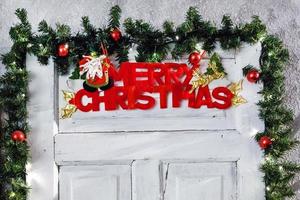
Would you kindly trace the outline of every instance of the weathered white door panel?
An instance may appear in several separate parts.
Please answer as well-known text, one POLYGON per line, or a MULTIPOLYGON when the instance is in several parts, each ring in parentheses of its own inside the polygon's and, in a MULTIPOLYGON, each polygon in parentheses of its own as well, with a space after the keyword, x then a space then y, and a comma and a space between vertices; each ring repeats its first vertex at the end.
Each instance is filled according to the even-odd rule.
POLYGON ((97 200, 101 199, 110 200, 131 200, 131 170, 129 165, 106 165, 102 166, 62 166, 60 169, 59 182, 60 180, 60 200, 97 200))
POLYGON ((165 200, 187 200, 185 199, 194 200, 224 200, 222 199, 231 200, 237 200, 237 167, 235 162, 221 162, 219 163, 175 163, 168 163, 164 169, 168 171, 164 173, 168 176, 164 179, 164 189, 163 194, 165 200))

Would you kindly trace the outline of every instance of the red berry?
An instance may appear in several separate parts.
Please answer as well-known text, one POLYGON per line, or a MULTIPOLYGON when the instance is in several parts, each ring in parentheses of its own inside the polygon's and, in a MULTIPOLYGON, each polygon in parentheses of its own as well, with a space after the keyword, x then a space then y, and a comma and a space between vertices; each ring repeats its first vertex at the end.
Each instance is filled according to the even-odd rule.
POLYGON ((58 48, 58 56, 60 57, 64 57, 68 56, 69 52, 69 45, 66 43, 62 43, 64 44, 60 44, 58 48))
POLYGON ((271 139, 267 136, 262 136, 259 140, 259 146, 263 149, 265 149, 269 147, 272 143, 271 139))
POLYGON ((260 74, 257 70, 254 69, 250 70, 247 74, 247 80, 252 83, 255 83, 259 80, 260 74))
POLYGON ((121 38, 121 34, 120 30, 116 28, 117 29, 113 29, 110 34, 111 38, 116 42, 121 38))
POLYGON ((189 62, 193 65, 198 65, 201 59, 201 56, 199 52, 196 51, 192 53, 189 55, 189 62))
POLYGON ((17 131, 14 131, 11 135, 12 140, 15 141, 22 142, 26 140, 25 134, 21 131, 19 130, 15 130, 17 131))

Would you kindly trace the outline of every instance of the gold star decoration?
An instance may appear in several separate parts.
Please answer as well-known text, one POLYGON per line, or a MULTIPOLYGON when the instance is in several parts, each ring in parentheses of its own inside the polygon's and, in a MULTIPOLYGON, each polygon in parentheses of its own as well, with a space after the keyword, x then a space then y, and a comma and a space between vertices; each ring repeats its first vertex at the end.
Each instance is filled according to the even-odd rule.
POLYGON ((199 69, 194 70, 193 75, 193 79, 195 79, 195 80, 191 82, 192 86, 191 91, 190 89, 189 93, 193 93, 192 92, 199 87, 204 87, 210 83, 214 80, 220 79, 224 78, 225 74, 224 72, 219 72, 218 70, 215 62, 212 62, 214 63, 208 65, 207 71, 211 71, 213 73, 209 74, 202 74, 199 69))
POLYGON ((232 99, 232 105, 237 106, 242 104, 247 103, 247 100, 243 97, 238 94, 242 91, 243 88, 242 87, 243 80, 238 81, 240 82, 235 83, 231 83, 228 87, 228 88, 232 93, 234 95, 232 99))
POLYGON ((61 109, 61 118, 63 119, 70 118, 73 114, 74 113, 77 111, 77 107, 73 104, 69 103, 69 101, 75 98, 75 93, 66 91, 62 91, 63 93, 64 100, 68 103, 67 104, 64 108, 61 109))

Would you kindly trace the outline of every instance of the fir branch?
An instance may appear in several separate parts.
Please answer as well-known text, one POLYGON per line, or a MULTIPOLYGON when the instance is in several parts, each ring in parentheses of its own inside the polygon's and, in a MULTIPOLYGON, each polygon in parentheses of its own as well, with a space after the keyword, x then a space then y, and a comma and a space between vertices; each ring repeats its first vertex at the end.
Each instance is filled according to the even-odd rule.
POLYGON ((86 33, 88 37, 95 37, 95 36, 97 32, 96 28, 91 24, 89 18, 87 16, 83 16, 82 18, 82 22, 81 22, 85 33, 86 33))
POLYGON ((110 10, 110 12, 109 17, 110 15, 109 23, 109 27, 112 28, 119 28, 120 26, 121 10, 121 8, 117 5, 115 6, 113 6, 110 10))
POLYGON ((263 38, 266 34, 266 27, 259 18, 258 16, 253 16, 252 18, 252 22, 250 23, 248 23, 241 27, 241 41, 247 42, 252 44, 258 41, 263 38))
POLYGON ((239 47, 241 44, 241 40, 239 34, 238 35, 239 30, 237 26, 234 27, 233 23, 229 15, 224 15, 222 21, 222 27, 220 31, 219 30, 221 48, 226 49, 230 49, 239 47))
POLYGON ((71 36, 71 30, 69 26, 64 24, 61 24, 57 23, 56 26, 56 35, 57 39, 61 42, 64 42, 68 40, 71 36))
POLYGON ((188 28, 189 26, 190 31, 195 30, 199 27, 203 26, 204 22, 201 15, 199 13, 197 8, 195 7, 190 7, 187 12, 186 15, 186 21, 188 28))
POLYGON ((28 21, 27 16, 27 12, 23 7, 22 9, 18 8, 15 12, 15 14, 21 22, 21 24, 29 24, 28 21))
POLYGON ((38 27, 38 31, 44 34, 48 34, 52 36, 53 34, 54 36, 55 32, 48 24, 45 20, 43 20, 39 23, 38 27))
POLYGON ((163 28, 164 32, 166 36, 173 37, 175 33, 174 24, 173 22, 167 21, 165 23, 164 21, 163 28))
POLYGON ((20 21, 21 22, 12 27, 11 28, 9 32, 11 38, 15 43, 19 43, 19 45, 25 44, 24 45, 23 47, 25 47, 30 39, 31 35, 32 35, 31 30, 31 26, 27 18, 27 13, 25 9, 17 9, 15 13, 19 19, 20 21))

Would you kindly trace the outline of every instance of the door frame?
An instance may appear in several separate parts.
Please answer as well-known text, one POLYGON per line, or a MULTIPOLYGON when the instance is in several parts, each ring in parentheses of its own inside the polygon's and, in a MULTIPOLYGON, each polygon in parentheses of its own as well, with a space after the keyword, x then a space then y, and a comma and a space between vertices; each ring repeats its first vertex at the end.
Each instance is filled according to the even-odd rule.
POLYGON ((58 178, 59 168, 56 164, 54 150, 55 146, 54 141, 54 137, 58 132, 58 120, 57 118, 58 114, 56 96, 56 85, 58 77, 58 73, 55 67, 48 67, 54 65, 53 60, 50 58, 48 66, 44 66, 40 65, 34 56, 27 55, 26 62, 27 69, 30 73, 31 82, 29 84, 29 93, 31 98, 27 105, 29 116, 29 122, 31 129, 31 133, 28 137, 28 142, 30 147, 31 157, 31 165, 26 167, 27 172, 27 176, 26 180, 31 189, 28 196, 28 200, 37 200, 41 199, 46 200, 59 200, 58 187, 58 178))

